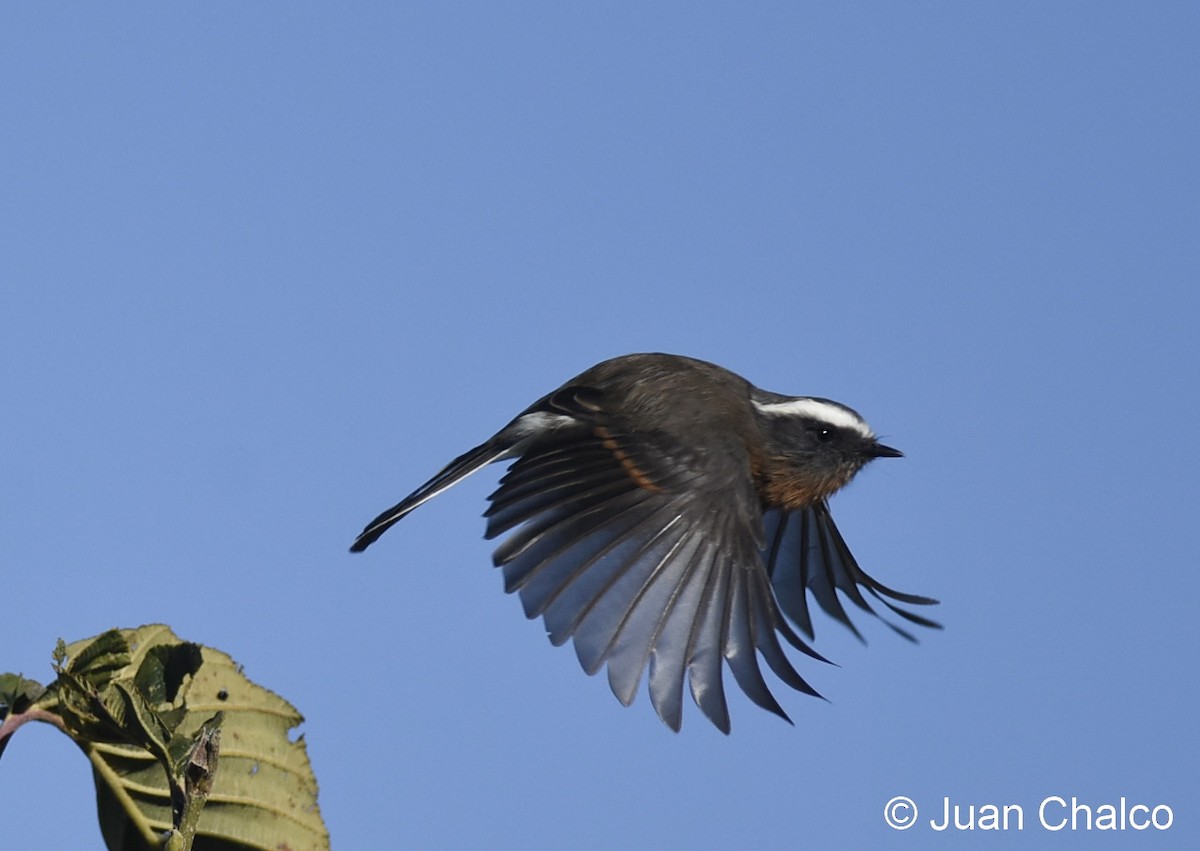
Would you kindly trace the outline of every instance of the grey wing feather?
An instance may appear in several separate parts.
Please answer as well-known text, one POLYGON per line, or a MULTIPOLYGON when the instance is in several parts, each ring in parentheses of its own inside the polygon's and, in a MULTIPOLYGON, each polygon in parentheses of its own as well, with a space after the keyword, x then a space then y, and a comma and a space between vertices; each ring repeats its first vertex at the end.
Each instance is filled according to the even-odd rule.
POLYGON ((603 437, 574 434, 529 449, 502 480, 488 507, 488 537, 511 531, 493 557, 505 576, 507 590, 519 593, 528 617, 543 616, 552 643, 572 641, 581 664, 590 675, 606 665, 610 687, 622 704, 632 702, 647 666, 651 701, 657 713, 673 729, 680 728, 683 684, 687 680, 696 703, 717 727, 728 733, 729 719, 722 679, 724 663, 753 701, 786 718, 758 669, 759 652, 785 684, 815 694, 788 662, 777 637, 781 633, 798 643, 774 602, 758 550, 758 529, 723 507, 720 500, 698 498, 688 486, 697 473, 685 466, 673 467, 628 436, 603 432, 603 437))
POLYGON ((772 508, 765 515, 766 541, 762 553, 776 598, 784 614, 811 639, 813 630, 807 599, 809 592, 825 612, 846 626, 861 639, 861 635, 841 603, 837 591, 841 591, 862 610, 877 617, 903 637, 915 641, 914 635, 879 615, 861 592, 864 588, 888 609, 912 623, 931 628, 941 628, 937 622, 897 606, 896 602, 914 605, 931 605, 937 602, 931 598, 895 591, 874 579, 861 569, 835 525, 825 501, 806 509, 790 512, 772 508))

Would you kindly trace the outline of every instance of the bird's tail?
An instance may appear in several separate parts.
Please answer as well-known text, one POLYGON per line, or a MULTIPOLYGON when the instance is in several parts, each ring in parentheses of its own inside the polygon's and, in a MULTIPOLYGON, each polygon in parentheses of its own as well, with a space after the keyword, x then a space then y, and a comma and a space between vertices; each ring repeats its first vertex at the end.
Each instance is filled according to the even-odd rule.
POLYGON ((511 442, 494 439, 472 449, 455 459, 428 481, 400 502, 382 513, 367 525, 350 547, 351 552, 362 552, 393 525, 413 510, 473 473, 493 462, 511 456, 514 447, 511 442))

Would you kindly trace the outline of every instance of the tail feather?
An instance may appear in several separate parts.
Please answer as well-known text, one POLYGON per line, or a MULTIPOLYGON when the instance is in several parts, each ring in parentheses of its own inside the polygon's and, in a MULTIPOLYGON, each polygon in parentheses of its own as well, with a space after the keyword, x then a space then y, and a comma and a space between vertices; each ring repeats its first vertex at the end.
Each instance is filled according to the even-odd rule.
POLYGON ((462 480, 491 463, 511 456, 514 448, 510 442, 499 442, 494 439, 472 449, 455 459, 423 485, 394 506, 383 512, 368 524, 350 547, 350 552, 362 552, 392 526, 413 510, 462 480))

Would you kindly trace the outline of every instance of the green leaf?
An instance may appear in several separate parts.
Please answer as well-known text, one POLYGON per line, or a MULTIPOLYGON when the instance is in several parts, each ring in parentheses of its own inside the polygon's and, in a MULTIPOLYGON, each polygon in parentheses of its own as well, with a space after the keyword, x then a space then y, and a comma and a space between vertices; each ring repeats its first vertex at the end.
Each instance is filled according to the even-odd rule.
POLYGON ((45 688, 35 681, 26 679, 18 674, 6 673, 0 675, 0 756, 2 756, 11 735, 22 723, 22 717, 41 697, 46 692, 45 688))
POLYGON ((16 714, 23 712, 44 693, 45 688, 35 681, 26 679, 18 674, 7 673, 0 675, 0 722, 6 719, 10 713, 16 714))
MULTIPOLYGON (((180 640, 164 625, 151 625, 132 630, 115 630, 55 650, 58 679, 37 700, 43 716, 50 713, 92 760, 101 830, 109 849, 191 848, 206 851, 241 849, 329 849, 329 838, 317 805, 317 788, 302 736, 293 742, 288 733, 304 720, 286 700, 247 679, 228 654, 180 640)), ((6 683, 14 693, 20 683, 0 678, 0 700, 6 683)))
POLYGON ((129 645, 122 631, 113 629, 89 640, 71 645, 65 648, 67 657, 63 670, 86 682, 101 686, 111 680, 113 676, 129 665, 130 657, 129 645))

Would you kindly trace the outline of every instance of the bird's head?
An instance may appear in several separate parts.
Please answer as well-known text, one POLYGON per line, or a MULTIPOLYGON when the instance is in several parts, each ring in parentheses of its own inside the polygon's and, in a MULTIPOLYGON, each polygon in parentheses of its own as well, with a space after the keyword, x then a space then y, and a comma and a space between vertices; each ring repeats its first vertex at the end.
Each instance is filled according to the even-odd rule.
POLYGON ((902 452, 878 442, 872 429, 856 411, 835 401, 816 397, 788 397, 756 391, 753 401, 762 437, 762 452, 760 476, 767 503, 791 509, 806 507, 820 501, 847 484, 866 463, 879 457, 902 457, 902 452))

